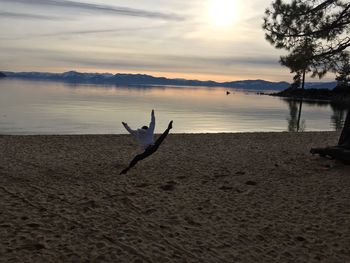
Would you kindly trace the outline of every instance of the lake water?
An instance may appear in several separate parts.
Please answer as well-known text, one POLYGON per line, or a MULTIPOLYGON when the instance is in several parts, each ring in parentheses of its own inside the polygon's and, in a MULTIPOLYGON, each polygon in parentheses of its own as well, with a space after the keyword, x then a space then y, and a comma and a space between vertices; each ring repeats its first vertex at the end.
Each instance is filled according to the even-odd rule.
MULTIPOLYGON (((299 102, 284 100, 280 98, 232 89, 200 87, 123 87, 96 85, 72 84, 44 81, 31 81, 11 79, 1 79, 0 84, 0 134, 119 134, 126 133, 120 121, 125 121, 133 128, 149 125, 151 109, 155 109, 156 117, 156 133, 162 133, 170 120, 174 121, 172 133, 204 133, 227 132, 280 131, 297 131, 299 102), (226 95, 228 89, 232 94, 226 95)), ((311 131, 330 130, 340 129, 346 113, 343 109, 327 104, 312 104, 303 102, 299 124, 299 130, 311 131)))

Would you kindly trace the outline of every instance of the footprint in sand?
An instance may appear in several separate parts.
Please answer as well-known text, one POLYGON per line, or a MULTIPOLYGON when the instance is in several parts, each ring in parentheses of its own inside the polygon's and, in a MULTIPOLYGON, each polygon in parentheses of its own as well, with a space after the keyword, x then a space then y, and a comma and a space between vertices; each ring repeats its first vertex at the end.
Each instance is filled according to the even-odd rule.
POLYGON ((230 186, 222 186, 218 189, 226 191, 227 190, 231 190, 234 188, 230 186))
POLYGON ((28 226, 33 228, 37 228, 40 227, 40 224, 32 222, 32 223, 25 224, 28 226))
POLYGON ((45 247, 46 246, 40 243, 32 242, 34 243, 29 243, 25 245, 22 246, 21 249, 32 250, 39 250, 47 248, 45 247))
POLYGON ((248 181, 244 184, 248 185, 252 185, 255 186, 257 183, 254 181, 249 181, 251 180, 248 181))
POLYGON ((306 239, 305 238, 301 236, 297 236, 295 239, 300 242, 306 241, 306 239))
POLYGON ((149 186, 149 184, 145 183, 140 183, 142 184, 134 185, 138 188, 144 188, 149 186))
POLYGON ((195 221, 192 217, 188 216, 185 216, 184 219, 189 225, 196 226, 201 226, 201 225, 200 223, 195 221))
POLYGON ((175 186, 170 184, 165 184, 167 185, 160 186, 159 188, 165 191, 171 191, 175 190, 175 186))
POLYGON ((167 184, 160 186, 159 188, 165 191, 171 191, 175 190, 175 188, 176 182, 174 181, 168 181, 167 184))

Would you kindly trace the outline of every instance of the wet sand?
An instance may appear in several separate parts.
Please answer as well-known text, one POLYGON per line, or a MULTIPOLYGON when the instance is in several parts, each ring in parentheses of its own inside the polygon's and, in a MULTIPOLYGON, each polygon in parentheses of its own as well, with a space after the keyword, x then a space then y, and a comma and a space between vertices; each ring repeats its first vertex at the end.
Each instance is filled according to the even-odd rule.
POLYGON ((309 154, 310 148, 337 144, 338 132, 314 132, 309 133, 180 134, 170 135, 156 153, 140 163, 126 175, 118 175, 135 154, 137 147, 129 135, 29 136, 0 136, 0 262, 350 262, 350 167, 309 154))

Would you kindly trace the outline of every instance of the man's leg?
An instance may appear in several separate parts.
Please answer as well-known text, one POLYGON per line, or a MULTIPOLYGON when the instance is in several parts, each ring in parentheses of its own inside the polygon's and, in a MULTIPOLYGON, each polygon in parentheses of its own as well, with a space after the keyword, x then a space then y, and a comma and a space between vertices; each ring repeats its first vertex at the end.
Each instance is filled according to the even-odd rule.
POLYGON ((153 153, 149 153, 146 148, 146 151, 140 154, 136 155, 130 163, 128 167, 121 171, 120 174, 126 174, 128 171, 130 169, 136 165, 138 161, 140 161, 144 159, 153 153))
POLYGON ((160 136, 156 141, 153 146, 156 149, 153 151, 156 151, 160 145, 167 136, 170 130, 171 128, 172 130, 172 125, 173 121, 170 121, 170 122, 167 129, 164 131, 162 135, 160 135, 160 136))

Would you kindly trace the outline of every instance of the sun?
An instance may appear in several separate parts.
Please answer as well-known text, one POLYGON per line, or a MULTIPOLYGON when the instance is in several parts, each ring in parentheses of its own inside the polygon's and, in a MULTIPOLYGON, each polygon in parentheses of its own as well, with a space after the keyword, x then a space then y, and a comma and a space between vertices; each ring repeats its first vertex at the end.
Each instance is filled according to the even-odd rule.
POLYGON ((236 20, 237 20, 237 8, 238 8, 236 0, 211 0, 209 7, 209 15, 213 24, 216 26, 222 27, 230 25, 236 20))

